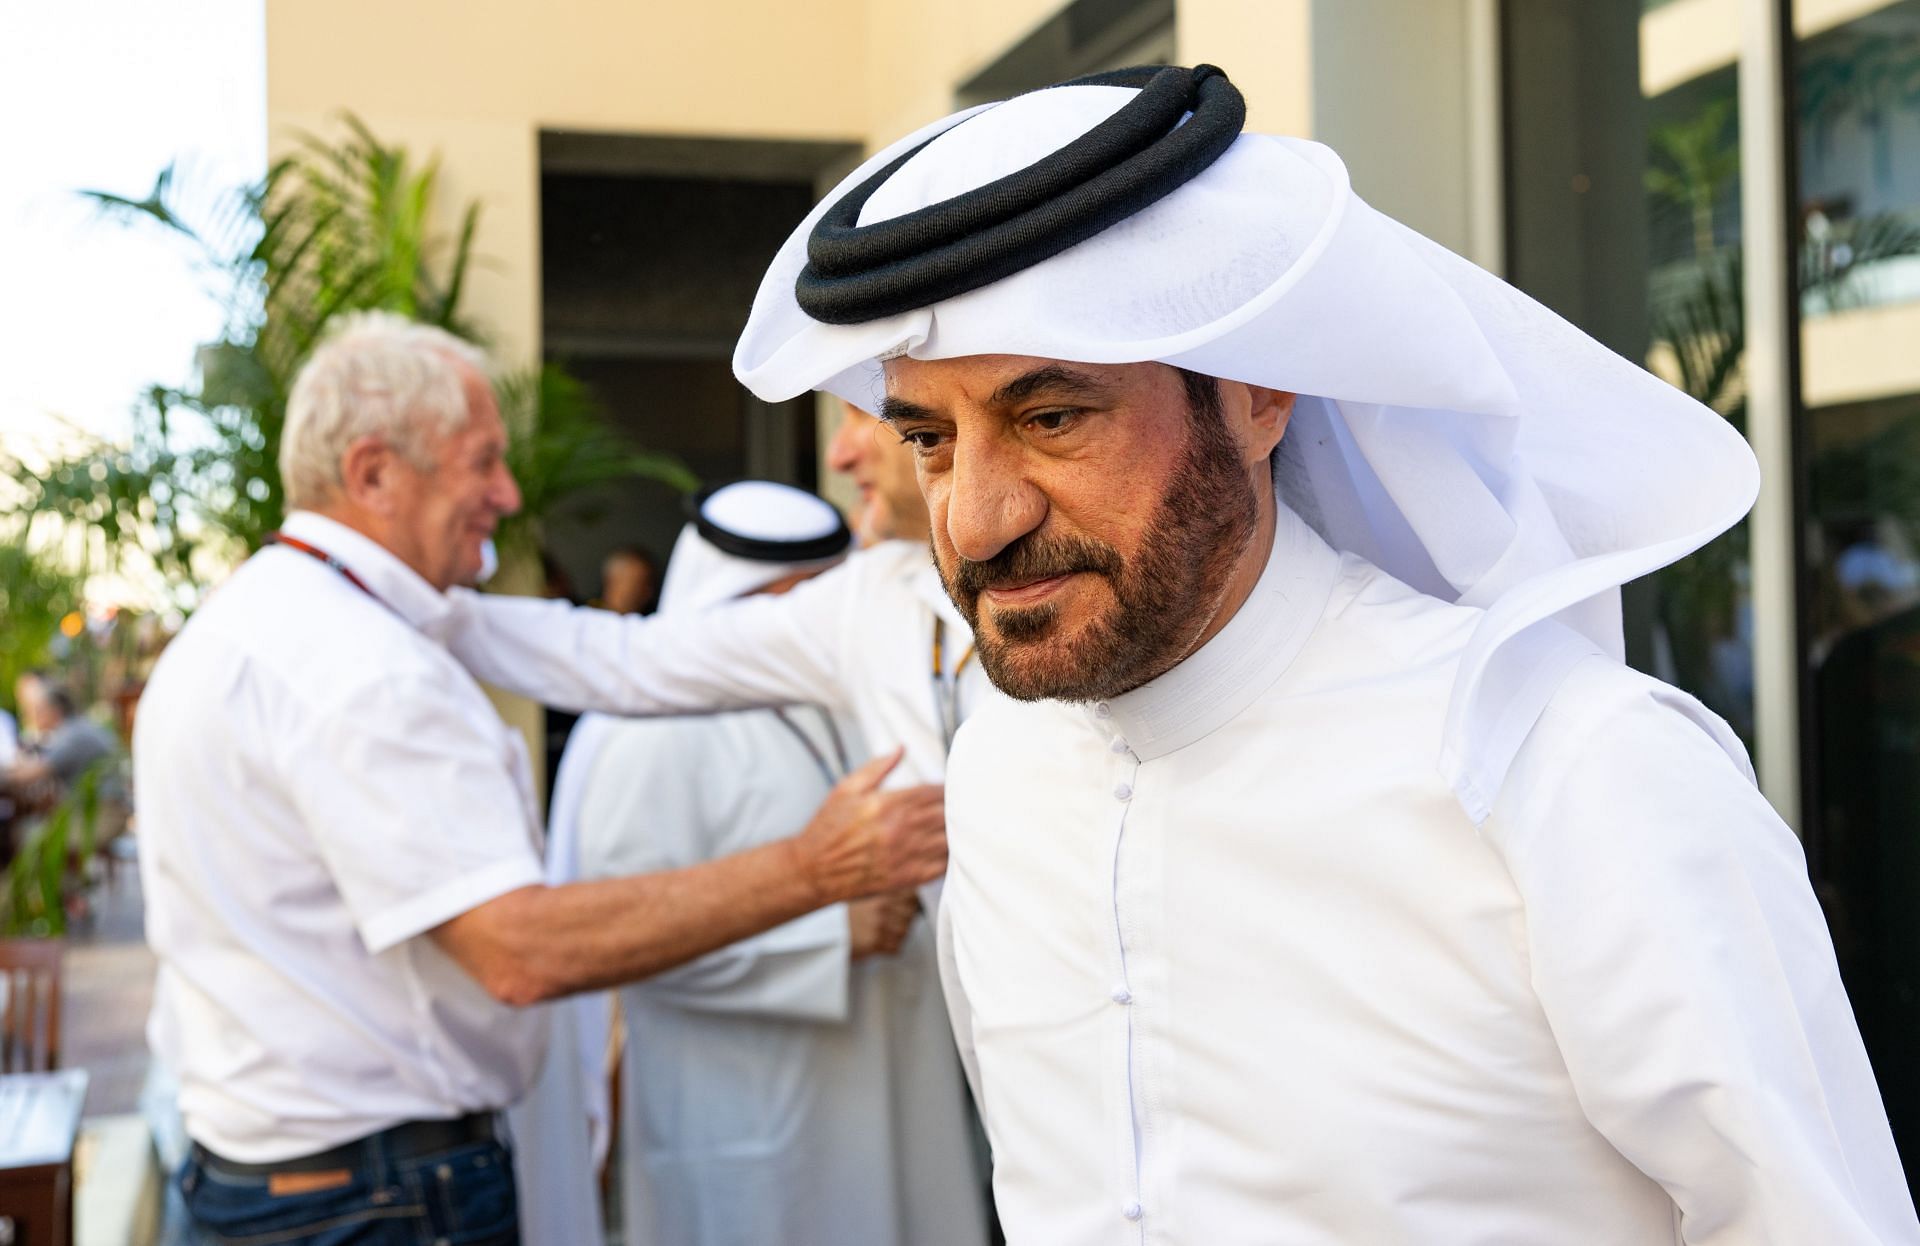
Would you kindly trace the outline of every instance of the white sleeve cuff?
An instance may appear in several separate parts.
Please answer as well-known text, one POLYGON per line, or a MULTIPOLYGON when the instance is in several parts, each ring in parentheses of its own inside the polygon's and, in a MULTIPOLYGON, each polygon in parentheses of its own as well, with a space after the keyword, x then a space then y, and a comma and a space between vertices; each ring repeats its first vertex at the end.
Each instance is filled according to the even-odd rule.
POLYGON ((505 893, 527 886, 543 884, 545 878, 540 863, 530 853, 525 857, 498 861, 448 881, 424 893, 382 911, 359 923, 361 936, 370 953, 377 955, 505 893))

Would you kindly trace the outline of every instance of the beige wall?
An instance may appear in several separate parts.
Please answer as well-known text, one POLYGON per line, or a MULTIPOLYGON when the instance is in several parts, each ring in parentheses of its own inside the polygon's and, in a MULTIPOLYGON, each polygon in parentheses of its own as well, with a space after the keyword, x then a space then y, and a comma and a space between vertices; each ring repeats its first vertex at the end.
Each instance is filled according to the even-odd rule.
POLYGON ((502 358, 521 363, 537 356, 540 336, 537 134, 544 127, 697 135, 858 139, 864 132, 865 97, 858 77, 861 0, 730 0, 724 5, 596 0, 468 0, 270 0, 266 14, 269 141, 283 149, 294 130, 326 130, 342 108, 358 113, 383 137, 442 157, 445 211, 478 197, 484 207, 480 249, 489 262, 474 274, 469 309, 492 332, 502 358))
POLYGON ((1313 9, 1310 43, 1311 135, 1340 151, 1358 193, 1376 207, 1447 246, 1498 270, 1499 255, 1489 253, 1500 206, 1497 142, 1499 127, 1497 92, 1486 91, 1498 70, 1489 43, 1495 36, 1490 19, 1482 26, 1479 0, 1318 0, 1313 9))
POLYGON ((1177 54, 1184 64, 1210 63, 1220 66, 1240 88, 1248 101, 1248 130, 1313 137, 1313 68, 1311 64, 1311 40, 1316 4, 1309 0, 1179 0, 1176 11, 1177 54))
MULTIPOLYGON (((270 0, 267 17, 268 109, 271 140, 282 149, 296 129, 327 131, 341 109, 352 109, 389 139, 442 156, 446 211, 474 197, 483 204, 481 248, 489 263, 474 276, 470 307, 509 361, 528 361, 540 347, 537 132, 544 127, 677 135, 849 140, 875 147, 950 110, 955 88, 1056 12, 1063 0, 735 0, 720 5, 610 0, 406 0, 270 0)), ((1475 204, 1497 201, 1476 178, 1488 129, 1476 112, 1473 10, 1487 0, 1180 0, 1176 36, 1181 60, 1220 64, 1249 98, 1249 129, 1327 138, 1344 152, 1363 195, 1444 243, 1497 264, 1474 239, 1491 235, 1475 204)))

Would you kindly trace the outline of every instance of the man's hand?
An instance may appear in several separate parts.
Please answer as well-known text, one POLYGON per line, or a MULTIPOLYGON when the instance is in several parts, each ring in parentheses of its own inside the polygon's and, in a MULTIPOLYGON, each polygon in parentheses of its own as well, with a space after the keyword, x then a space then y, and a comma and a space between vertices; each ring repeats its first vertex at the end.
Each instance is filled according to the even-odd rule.
POLYGON ((940 877, 946 865, 943 787, 934 784, 883 792, 878 786, 902 759, 903 749, 864 764, 837 784, 803 832, 787 841, 799 873, 809 882, 820 905, 913 887, 940 877))
POLYGON ((850 953, 852 959, 858 960, 871 955, 892 955, 897 953, 904 942, 919 908, 918 896, 911 889, 850 901, 847 912, 851 936, 850 953))
MULTIPOLYGON (((860 768, 837 785, 801 834, 695 866, 556 886, 524 886, 494 897, 431 930, 436 944, 498 1000, 515 1006, 640 980, 832 903, 907 889, 942 875, 946 862, 943 792, 937 785, 881 793, 878 786, 903 755, 899 749, 860 768)), ((891 917, 882 933, 897 947, 905 932, 890 934, 899 919, 891 917)))

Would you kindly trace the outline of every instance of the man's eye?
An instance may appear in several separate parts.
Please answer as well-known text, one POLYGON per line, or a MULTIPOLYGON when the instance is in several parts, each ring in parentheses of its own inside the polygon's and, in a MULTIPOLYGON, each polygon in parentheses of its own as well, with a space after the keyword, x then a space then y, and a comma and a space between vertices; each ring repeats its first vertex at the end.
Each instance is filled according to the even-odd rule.
POLYGON ((1042 412, 1030 417, 1030 425, 1044 432, 1054 432, 1061 431, 1070 424, 1078 413, 1071 409, 1064 409, 1042 412))
POLYGON ((940 434, 932 430, 921 429, 906 431, 900 434, 901 440, 921 453, 936 449, 940 442, 940 434))

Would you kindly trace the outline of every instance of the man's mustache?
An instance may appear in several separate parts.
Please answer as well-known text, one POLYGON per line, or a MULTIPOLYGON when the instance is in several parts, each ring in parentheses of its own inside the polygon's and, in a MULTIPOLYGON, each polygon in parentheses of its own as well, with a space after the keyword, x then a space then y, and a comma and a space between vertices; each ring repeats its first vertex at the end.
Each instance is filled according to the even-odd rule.
POLYGON ((1113 577, 1122 569, 1122 559, 1112 547, 1085 537, 1044 537, 1030 533, 1004 548, 992 558, 980 562, 959 558, 949 580, 953 593, 970 599, 989 589, 1017 586, 1057 576, 1084 572, 1113 577))

